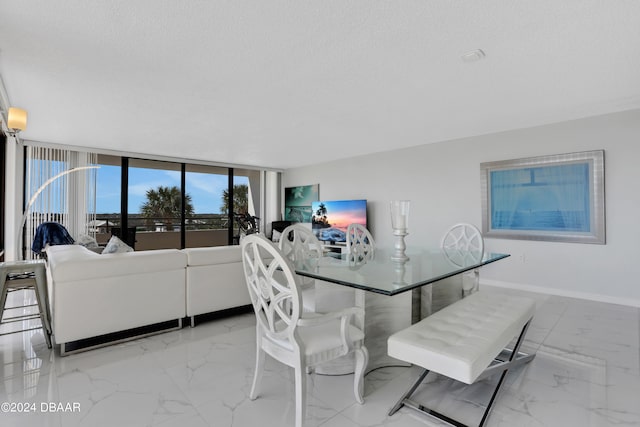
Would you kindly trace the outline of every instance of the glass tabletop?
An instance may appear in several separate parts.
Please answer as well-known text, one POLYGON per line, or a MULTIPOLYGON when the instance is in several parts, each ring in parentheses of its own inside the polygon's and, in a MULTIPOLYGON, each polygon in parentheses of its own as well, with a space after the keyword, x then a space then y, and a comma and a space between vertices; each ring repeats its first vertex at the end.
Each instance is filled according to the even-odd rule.
POLYGON ((505 258, 510 255, 486 252, 482 255, 459 251, 454 254, 448 254, 440 250, 419 250, 407 251, 409 261, 401 262, 391 260, 391 251, 376 249, 373 259, 360 261, 349 259, 348 255, 342 255, 326 256, 295 265, 296 272, 300 275, 382 294, 391 296, 450 277, 505 258))

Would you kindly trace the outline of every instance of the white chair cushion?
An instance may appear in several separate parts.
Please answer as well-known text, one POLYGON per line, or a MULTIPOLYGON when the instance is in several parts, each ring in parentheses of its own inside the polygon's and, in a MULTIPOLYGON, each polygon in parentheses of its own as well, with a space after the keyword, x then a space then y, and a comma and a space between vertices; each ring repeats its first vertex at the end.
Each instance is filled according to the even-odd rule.
POLYGON ((388 355, 417 365, 470 385, 487 368, 492 361, 522 329, 527 322, 532 318, 535 311, 535 303, 532 299, 490 293, 479 291, 451 305, 413 325, 391 336, 388 341, 388 355))
MULTIPOLYGON (((342 343, 340 335, 340 322, 336 320, 337 321, 313 327, 306 327, 297 329, 304 344, 306 358, 309 365, 314 365, 321 362, 334 359, 342 349, 342 343)), ((356 327, 349 325, 349 336, 355 348, 361 347, 364 340, 364 333, 356 327)))
MULTIPOLYGON (((334 359, 340 355, 342 350, 342 342, 340 334, 341 321, 338 319, 315 326, 298 327, 296 331, 304 345, 304 349, 307 365, 313 365, 334 359)), ((353 325, 349 325, 349 336, 354 348, 360 348, 364 343, 364 333, 353 325)), ((282 347, 294 350, 290 342, 283 340, 272 340, 282 347)), ((305 318, 315 317, 315 313, 305 313, 305 318)))

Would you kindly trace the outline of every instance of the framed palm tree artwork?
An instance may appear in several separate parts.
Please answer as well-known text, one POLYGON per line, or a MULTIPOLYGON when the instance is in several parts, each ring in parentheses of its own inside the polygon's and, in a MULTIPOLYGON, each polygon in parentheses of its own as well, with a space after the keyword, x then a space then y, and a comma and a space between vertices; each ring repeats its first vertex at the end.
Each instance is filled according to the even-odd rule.
POLYGON ((284 219, 288 221, 306 223, 311 223, 312 211, 312 203, 319 200, 319 184, 308 185, 285 188, 285 210, 284 219))

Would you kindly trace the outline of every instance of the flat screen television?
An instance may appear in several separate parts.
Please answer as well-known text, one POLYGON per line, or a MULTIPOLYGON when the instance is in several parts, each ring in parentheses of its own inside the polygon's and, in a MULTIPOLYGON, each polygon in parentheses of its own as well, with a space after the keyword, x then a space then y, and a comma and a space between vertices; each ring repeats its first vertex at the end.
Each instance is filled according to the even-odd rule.
POLYGON ((317 238, 321 241, 333 244, 346 242, 346 233, 348 225, 352 223, 356 223, 361 224, 366 227, 367 223, 367 202, 364 198, 360 200, 346 200, 322 201, 312 202, 312 229, 317 238))

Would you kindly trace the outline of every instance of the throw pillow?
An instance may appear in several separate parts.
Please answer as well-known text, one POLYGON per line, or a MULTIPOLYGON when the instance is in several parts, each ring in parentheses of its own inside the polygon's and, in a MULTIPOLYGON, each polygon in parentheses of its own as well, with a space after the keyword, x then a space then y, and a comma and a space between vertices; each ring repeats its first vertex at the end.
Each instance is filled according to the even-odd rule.
POLYGON ((124 253, 128 252, 132 252, 135 250, 129 246, 116 236, 112 236, 106 246, 102 252, 102 254, 124 253))
POLYGON ((93 248, 98 248, 99 246, 97 241, 94 237, 87 235, 80 235, 76 240, 76 244, 83 246, 90 249, 93 248))

